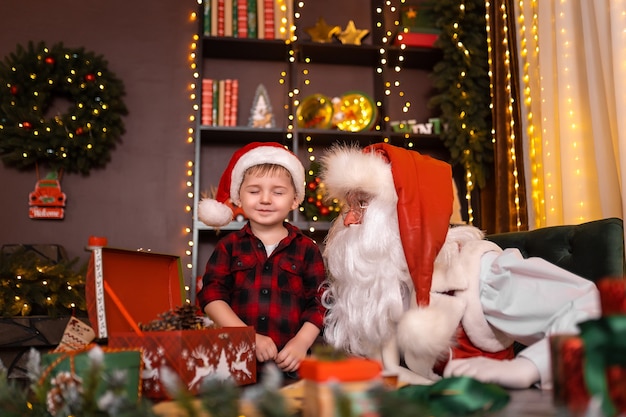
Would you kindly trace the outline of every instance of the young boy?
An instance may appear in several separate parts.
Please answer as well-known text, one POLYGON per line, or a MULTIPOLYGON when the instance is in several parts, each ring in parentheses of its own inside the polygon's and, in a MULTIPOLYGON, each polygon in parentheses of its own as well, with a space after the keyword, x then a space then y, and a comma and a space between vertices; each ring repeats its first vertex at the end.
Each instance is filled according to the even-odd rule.
POLYGON ((304 168, 296 156, 278 143, 255 143, 243 147, 234 154, 220 181, 215 200, 205 199, 200 202, 198 211, 199 219, 208 225, 219 228, 232 221, 232 211, 227 202, 241 207, 248 221, 241 230, 230 233, 219 240, 206 266, 202 287, 198 294, 198 300, 204 312, 219 326, 254 326, 256 333, 256 357, 259 362, 274 361, 283 372, 290 373, 297 371, 301 362, 321 331, 324 313, 320 300, 320 286, 326 276, 321 252, 313 240, 303 235, 299 229, 285 221, 290 211, 296 209, 303 200, 305 192, 304 168))

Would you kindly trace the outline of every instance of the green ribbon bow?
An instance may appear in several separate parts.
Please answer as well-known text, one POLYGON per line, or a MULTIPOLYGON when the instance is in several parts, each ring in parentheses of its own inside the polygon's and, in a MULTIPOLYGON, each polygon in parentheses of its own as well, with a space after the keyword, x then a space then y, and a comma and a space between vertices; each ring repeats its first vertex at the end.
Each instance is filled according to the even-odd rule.
POLYGON ((584 373, 586 386, 590 396, 602 398, 602 408, 605 416, 616 416, 617 411, 610 397, 606 371, 607 366, 612 365, 626 366, 626 315, 613 315, 594 320, 590 320, 579 324, 585 351, 584 373))
POLYGON ((499 385, 484 383, 469 377, 448 377, 440 380, 432 385, 411 385, 400 388, 393 393, 400 398, 410 401, 433 416, 456 416, 467 415, 479 412, 495 411, 504 407, 508 404, 510 396, 506 390, 499 385))

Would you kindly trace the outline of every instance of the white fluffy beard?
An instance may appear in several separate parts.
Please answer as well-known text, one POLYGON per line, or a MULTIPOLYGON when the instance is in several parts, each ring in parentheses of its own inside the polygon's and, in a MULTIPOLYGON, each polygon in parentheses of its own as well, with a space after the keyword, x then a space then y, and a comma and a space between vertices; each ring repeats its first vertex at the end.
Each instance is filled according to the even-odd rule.
POLYGON ((370 356, 379 352, 384 344, 395 334, 398 322, 409 305, 410 292, 413 287, 408 271, 399 234, 398 220, 395 204, 381 203, 374 200, 369 203, 361 225, 344 226, 341 217, 335 221, 326 239, 324 254, 329 274, 322 299, 328 309, 325 319, 325 340, 334 347, 357 355, 370 356))

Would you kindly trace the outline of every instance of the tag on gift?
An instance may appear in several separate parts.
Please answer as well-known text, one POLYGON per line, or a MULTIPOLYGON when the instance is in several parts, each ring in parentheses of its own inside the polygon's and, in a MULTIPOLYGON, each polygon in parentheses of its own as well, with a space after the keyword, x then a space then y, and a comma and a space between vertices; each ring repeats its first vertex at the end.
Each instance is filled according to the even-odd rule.
POLYGON ((83 349, 95 339, 95 331, 88 325, 82 321, 72 316, 69 321, 65 329, 59 345, 55 350, 55 352, 62 352, 73 351, 83 349))

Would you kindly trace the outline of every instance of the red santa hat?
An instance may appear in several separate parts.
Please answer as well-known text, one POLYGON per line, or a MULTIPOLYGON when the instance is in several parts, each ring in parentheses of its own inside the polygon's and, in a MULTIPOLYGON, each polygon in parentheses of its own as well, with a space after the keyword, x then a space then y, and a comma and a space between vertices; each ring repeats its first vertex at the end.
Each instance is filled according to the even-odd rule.
POLYGON ((305 173, 304 168, 297 156, 280 144, 273 142, 253 142, 236 151, 232 157, 220 180, 216 194, 214 199, 206 198, 200 201, 197 212, 199 220, 212 227, 219 227, 227 225, 233 218, 232 204, 238 204, 240 199, 239 192, 246 170, 253 166, 263 164, 277 164, 288 170, 291 175, 296 191, 296 199, 300 204, 303 200, 305 193, 305 173))
POLYGON ((322 179, 327 189, 333 197, 345 197, 347 193, 356 190, 363 191, 391 204, 397 201, 397 210, 400 236, 409 272, 416 291, 417 304, 422 307, 428 306, 430 302, 430 293, 435 259, 444 243, 449 226, 453 208, 453 191, 451 166, 444 162, 416 152, 384 143, 378 143, 367 147, 361 151, 354 147, 336 147, 322 159, 322 179))

